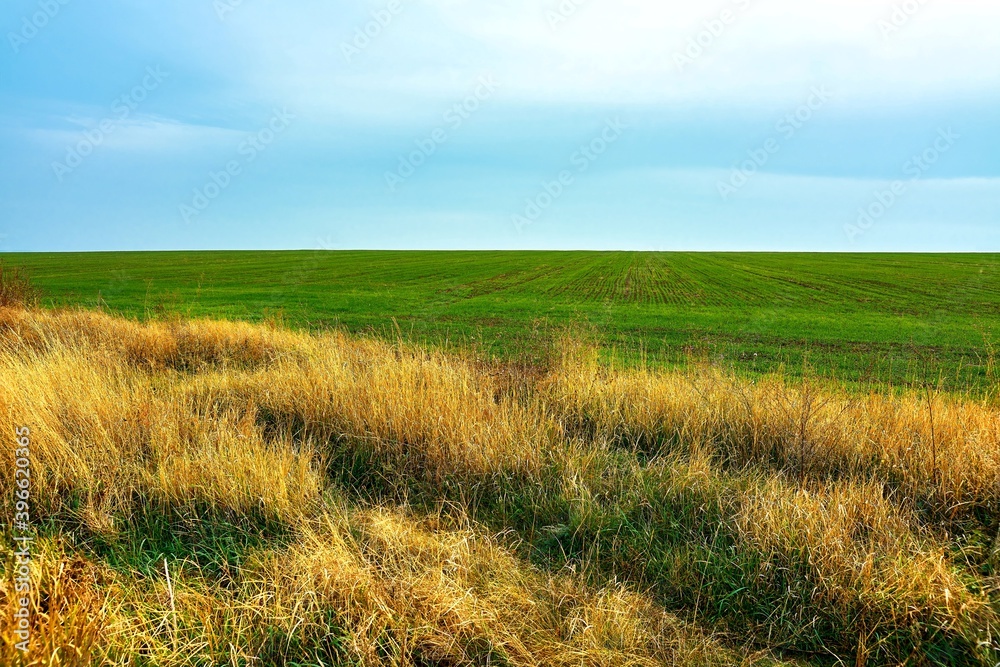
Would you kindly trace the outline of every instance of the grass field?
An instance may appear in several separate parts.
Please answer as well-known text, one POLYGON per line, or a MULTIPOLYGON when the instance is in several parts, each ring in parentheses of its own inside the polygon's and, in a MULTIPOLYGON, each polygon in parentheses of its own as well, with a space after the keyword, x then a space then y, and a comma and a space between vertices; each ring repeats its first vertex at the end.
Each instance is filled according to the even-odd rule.
POLYGON ((936 393, 862 394, 780 377, 750 380, 707 366, 668 371, 613 369, 598 363, 596 348, 564 340, 546 367, 527 368, 339 333, 303 333, 271 325, 179 320, 144 324, 95 312, 0 309, 0 429, 10 443, 0 449, 0 470, 30 469, 28 489, 12 474, 0 474, 0 497, 25 492, 27 528, 5 521, 0 531, 0 665, 472 667, 830 667, 834 665, 992 667, 1000 658, 1000 436, 997 408, 983 401, 936 393), (14 556, 14 535, 35 534, 29 561, 14 556), (27 609, 28 653, 17 649, 21 608, 27 609))
POLYGON ((914 380, 941 382, 956 389, 996 386, 992 350, 1000 334, 1000 255, 876 255, 523 252, 314 252, 99 253, 95 254, 4 254, 7 263, 26 267, 50 304, 99 306, 140 319, 175 314, 256 321, 279 317, 293 325, 317 329, 331 326, 430 343, 471 347, 505 358, 540 358, 565 326, 594 338, 609 353, 630 361, 644 355, 653 362, 677 363, 692 358, 722 363, 740 371, 800 373, 805 358, 815 371, 851 381, 903 384, 914 380))

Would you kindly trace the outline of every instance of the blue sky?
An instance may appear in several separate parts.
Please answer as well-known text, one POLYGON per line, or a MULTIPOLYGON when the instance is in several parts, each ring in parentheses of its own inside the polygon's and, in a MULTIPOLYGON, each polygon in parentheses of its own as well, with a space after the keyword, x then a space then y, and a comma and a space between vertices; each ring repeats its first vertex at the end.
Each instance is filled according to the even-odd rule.
POLYGON ((8 0, 0 13, 0 251, 249 248, 550 248, 683 250, 1000 251, 1000 39, 1000 4, 994 1, 730 0, 696 3, 669 0, 282 0, 102 0, 8 0))

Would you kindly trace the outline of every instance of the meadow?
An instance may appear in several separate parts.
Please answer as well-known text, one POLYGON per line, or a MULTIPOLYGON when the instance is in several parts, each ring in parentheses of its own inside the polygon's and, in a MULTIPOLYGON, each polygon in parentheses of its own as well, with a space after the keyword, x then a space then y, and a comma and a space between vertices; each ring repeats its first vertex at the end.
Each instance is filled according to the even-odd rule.
POLYGON ((1000 659, 1000 424, 989 327, 998 298, 988 256, 633 255, 629 254, 220 253, 216 254, 7 256, 0 273, 0 460, 0 494, 10 504, 0 534, 0 665, 522 667, 803 667, 924 665, 994 667, 1000 659), (888 355, 913 381, 875 376, 864 355, 888 355), (34 535, 29 560, 16 555, 25 534, 34 535), (771 307, 759 330, 740 327, 771 307), (731 356, 743 347, 765 361, 731 356), (121 272, 105 292, 106 270, 121 272), (40 297, 21 269, 44 289, 40 297))
POLYGON ((26 268, 44 293, 43 305, 96 307, 133 318, 206 317, 257 322, 273 321, 318 332, 332 328, 415 342, 441 349, 473 349, 486 356, 534 363, 551 355, 553 343, 568 330, 598 343, 604 359, 672 367, 707 361, 728 366, 737 373, 755 375, 777 372, 799 376, 814 373, 867 387, 935 384, 948 389, 986 391, 997 385, 994 355, 1000 319, 1000 273, 997 255, 503 252, 196 252, 168 253, 5 254, 5 263, 26 268))
MULTIPOLYGON (((15 592, 14 528, 6 520, 0 536, 0 665, 334 665, 419 667, 948 665, 992 667, 1000 658, 1000 522, 1000 414, 989 402, 929 391, 861 394, 815 378, 745 378, 706 364, 678 369, 608 367, 596 347, 568 338, 555 343, 549 359, 532 366, 337 332, 302 332, 271 324, 172 319, 143 323, 92 310, 0 307, 0 398, 0 468, 11 472, 29 449, 31 549, 29 592, 15 592), (20 653, 15 615, 28 595, 30 650, 20 653)), ((12 504, 19 487, 13 474, 2 474, 0 494, 12 504)))

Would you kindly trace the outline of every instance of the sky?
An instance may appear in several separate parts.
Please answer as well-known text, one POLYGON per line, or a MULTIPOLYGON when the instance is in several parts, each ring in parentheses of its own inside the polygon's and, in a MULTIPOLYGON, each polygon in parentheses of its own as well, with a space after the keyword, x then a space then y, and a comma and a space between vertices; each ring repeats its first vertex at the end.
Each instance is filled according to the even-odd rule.
POLYGON ((258 0, 5 0, 0 21, 0 251, 351 248, 420 249, 566 249, 848 251, 1000 251, 1000 3, 995 0, 725 0, 694 3, 675 0, 258 0))

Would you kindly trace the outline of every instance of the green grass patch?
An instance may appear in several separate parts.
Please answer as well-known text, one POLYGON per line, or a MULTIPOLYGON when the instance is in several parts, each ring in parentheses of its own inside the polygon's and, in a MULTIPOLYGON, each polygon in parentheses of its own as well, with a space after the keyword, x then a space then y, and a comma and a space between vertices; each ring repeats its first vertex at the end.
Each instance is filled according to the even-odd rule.
POLYGON ((860 385, 908 384, 929 379, 959 390, 996 387, 997 373, 993 352, 1000 330, 1000 255, 508 252, 300 252, 39 253, 3 255, 7 265, 27 270, 48 306, 100 307, 138 319, 175 316, 255 320, 279 319, 294 326, 316 329, 332 327, 446 347, 470 348, 503 359, 540 360, 548 353, 552 340, 568 331, 588 331, 602 342, 607 360, 677 365, 696 360, 726 365, 746 373, 794 372, 806 363, 823 374, 860 385))

